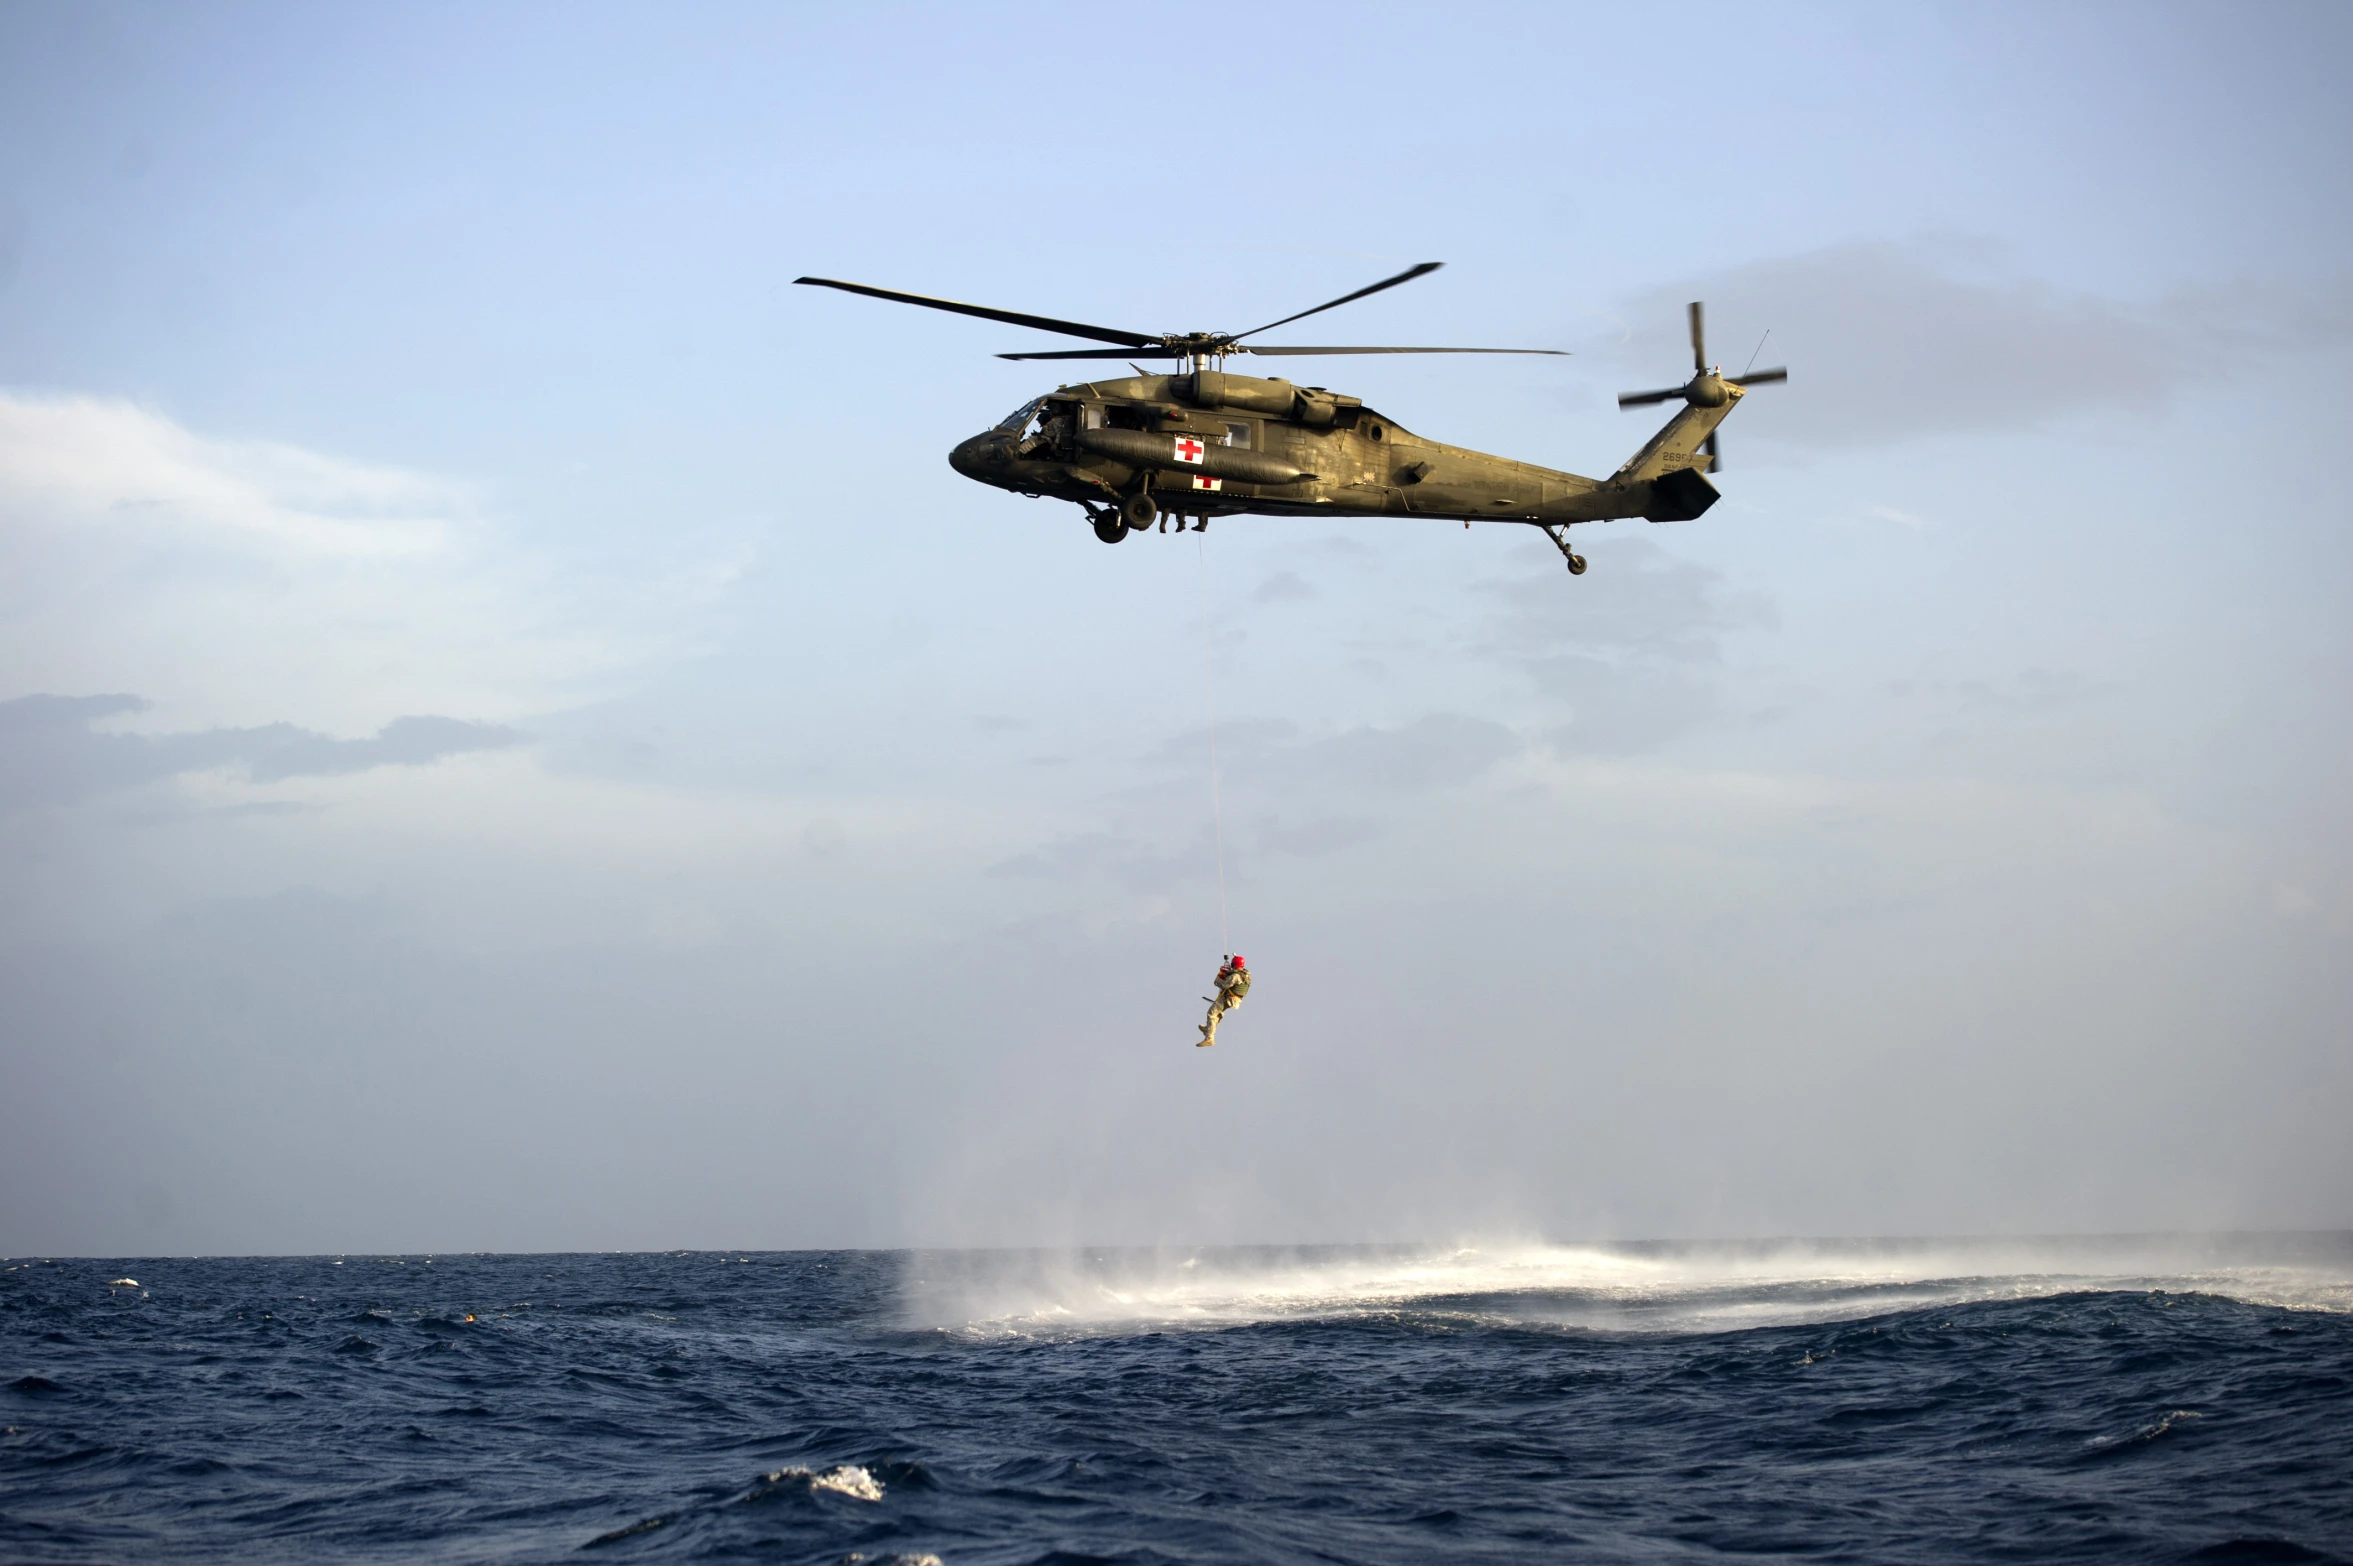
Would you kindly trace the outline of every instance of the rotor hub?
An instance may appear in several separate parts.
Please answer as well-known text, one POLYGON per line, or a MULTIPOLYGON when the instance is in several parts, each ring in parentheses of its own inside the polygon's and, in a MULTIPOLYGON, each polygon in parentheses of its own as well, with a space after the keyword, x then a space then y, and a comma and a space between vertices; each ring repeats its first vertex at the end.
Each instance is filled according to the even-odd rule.
POLYGON ((1696 407, 1718 407, 1726 405, 1739 395, 1738 390, 1728 382, 1714 369, 1693 377, 1682 393, 1689 404, 1696 407))

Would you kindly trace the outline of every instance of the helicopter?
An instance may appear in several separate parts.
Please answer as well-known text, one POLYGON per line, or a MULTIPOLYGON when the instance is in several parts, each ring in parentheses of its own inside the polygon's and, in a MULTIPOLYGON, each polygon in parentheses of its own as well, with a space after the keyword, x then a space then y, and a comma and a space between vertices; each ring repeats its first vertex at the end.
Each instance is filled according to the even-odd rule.
POLYGON ((1075 501, 1106 544, 1158 527, 1204 531, 1211 517, 1244 513, 1290 516, 1413 517, 1533 525, 1550 537, 1574 576, 1587 570, 1566 529, 1578 523, 1638 517, 1654 522, 1695 520, 1720 497, 1705 475, 1720 468, 1716 429, 1751 386, 1787 380, 1784 367, 1726 377, 1705 357, 1703 304, 1687 307, 1695 374, 1681 386, 1620 395, 1621 408, 1680 399, 1685 405, 1612 476, 1598 480, 1425 439, 1353 397, 1284 379, 1229 373, 1227 358, 1447 353, 1566 356, 1550 349, 1263 345, 1244 340, 1428 275, 1443 263, 1424 262, 1364 288, 1245 332, 1136 333, 826 278, 800 276, 794 282, 1017 325, 1117 346, 998 354, 1013 361, 1127 360, 1134 377, 1059 386, 952 449, 950 465, 970 479, 1021 494, 1075 501), (1151 374, 1136 359, 1175 359, 1182 373, 1151 374))

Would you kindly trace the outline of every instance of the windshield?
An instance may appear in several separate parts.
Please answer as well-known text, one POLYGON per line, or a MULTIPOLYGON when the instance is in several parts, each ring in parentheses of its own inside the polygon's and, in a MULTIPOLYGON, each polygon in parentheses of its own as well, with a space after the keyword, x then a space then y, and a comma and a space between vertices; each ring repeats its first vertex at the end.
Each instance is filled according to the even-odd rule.
POLYGON ((1041 396, 1026 403, 998 423, 996 429, 1021 433, 1026 430, 1047 399, 1041 396))

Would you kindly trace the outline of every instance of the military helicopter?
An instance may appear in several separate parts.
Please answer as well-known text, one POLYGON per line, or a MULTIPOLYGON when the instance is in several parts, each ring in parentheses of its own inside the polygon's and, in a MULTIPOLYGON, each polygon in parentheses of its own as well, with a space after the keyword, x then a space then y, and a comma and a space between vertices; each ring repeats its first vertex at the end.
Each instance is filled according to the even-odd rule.
POLYGON ((1533 524, 1553 540, 1574 576, 1587 569, 1566 533, 1576 523, 1636 517, 1658 522, 1694 520, 1720 497, 1704 474, 1719 467, 1716 428, 1752 385, 1787 380, 1781 367, 1725 377, 1705 357, 1702 304, 1688 306, 1695 375, 1681 386, 1620 395, 1621 408, 1679 399, 1687 405, 1608 479, 1598 480, 1437 442, 1411 433, 1353 397, 1280 379, 1227 373, 1226 358, 1445 353, 1563 355, 1546 349, 1263 345, 1243 340, 1425 276, 1442 264, 1428 261, 1339 298, 1242 333, 1196 332, 1153 336, 808 275, 794 281, 1117 345, 1113 347, 1003 353, 1004 360, 1129 360, 1136 376, 1056 388, 952 449, 949 463, 968 478, 1013 492, 1076 501, 1106 544, 1158 526, 1205 530, 1210 517, 1241 513, 1295 516, 1405 516, 1533 524), (1135 359, 1177 359, 1182 374, 1148 374, 1135 359))

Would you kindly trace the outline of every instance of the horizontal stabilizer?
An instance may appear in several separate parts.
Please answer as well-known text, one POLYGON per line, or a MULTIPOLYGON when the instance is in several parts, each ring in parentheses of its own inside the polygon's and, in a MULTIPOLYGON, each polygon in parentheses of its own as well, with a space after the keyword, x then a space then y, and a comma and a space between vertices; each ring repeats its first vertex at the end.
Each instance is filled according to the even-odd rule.
POLYGON ((1652 481, 1650 499, 1642 513, 1646 520, 1654 522, 1686 521, 1698 518, 1721 497, 1719 493, 1698 468, 1688 467, 1674 470, 1652 481))

